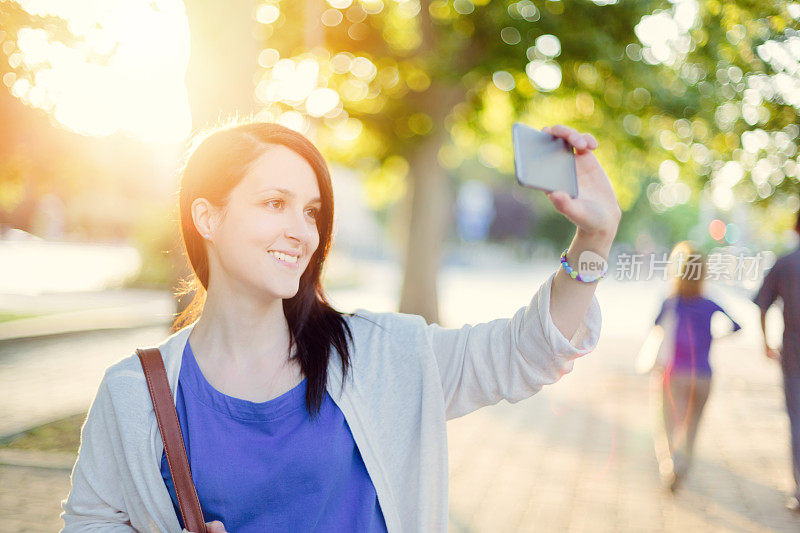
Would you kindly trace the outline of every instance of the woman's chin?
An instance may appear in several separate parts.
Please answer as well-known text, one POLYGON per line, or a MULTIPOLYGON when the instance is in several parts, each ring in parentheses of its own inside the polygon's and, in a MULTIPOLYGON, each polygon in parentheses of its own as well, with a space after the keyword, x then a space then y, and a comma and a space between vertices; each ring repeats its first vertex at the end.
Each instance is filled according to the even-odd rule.
POLYGON ((299 283, 295 283, 294 286, 290 286, 290 284, 286 284, 279 287, 273 287, 265 288, 266 291, 273 294, 278 298, 283 299, 289 299, 293 298, 297 294, 299 287, 299 283))

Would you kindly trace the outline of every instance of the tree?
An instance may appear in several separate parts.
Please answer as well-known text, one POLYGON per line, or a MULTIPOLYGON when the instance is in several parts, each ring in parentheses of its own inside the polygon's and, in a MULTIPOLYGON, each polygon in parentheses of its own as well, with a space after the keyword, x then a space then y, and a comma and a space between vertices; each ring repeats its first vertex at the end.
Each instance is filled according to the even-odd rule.
MULTIPOLYGON (((560 122, 595 134, 604 144, 597 154, 613 181, 622 207, 628 210, 642 193, 659 213, 685 203, 697 204, 721 183, 716 197, 721 207, 731 179, 719 176, 727 158, 738 156, 738 137, 753 146, 763 135, 756 126, 769 124, 776 142, 792 152, 796 135, 796 109, 769 95, 758 97, 744 83, 763 86, 771 71, 764 58, 777 46, 765 43, 795 38, 797 5, 783 1, 697 2, 676 1, 601 1, 375 0, 330 0, 318 19, 324 31, 322 46, 310 47, 304 30, 316 20, 309 8, 320 3, 267 0, 256 15, 263 24, 265 48, 259 59, 265 71, 255 93, 264 105, 263 115, 302 129, 311 127, 328 156, 364 170, 368 187, 381 192, 387 203, 403 195, 409 216, 400 310, 438 320, 435 283, 441 242, 452 204, 447 191, 449 177, 481 164, 488 179, 508 179, 513 170, 509 125, 516 119, 538 126, 560 122), (642 182, 659 178, 645 189, 642 182)), ((786 84, 787 72, 775 72, 776 82, 786 84)), ((760 184, 765 202, 773 191, 760 184)), ((643 222, 623 219, 623 225, 643 222)))
MULTIPOLYGON (((250 104, 252 53, 228 53, 233 42, 249 51, 248 19, 254 14, 259 24, 254 32, 263 48, 257 58, 262 71, 255 81, 255 95, 261 118, 278 121, 310 134, 329 158, 363 171, 374 208, 392 212, 400 200, 408 219, 402 245, 405 255, 400 309, 437 322, 436 270, 452 207, 449 181, 471 173, 493 181, 512 179, 510 124, 517 119, 538 127, 559 122, 593 133, 602 141, 598 156, 612 178, 623 210, 638 206, 623 219, 620 233, 628 235, 648 223, 646 205, 661 213, 685 204, 712 204, 723 213, 738 201, 779 208, 784 217, 799 206, 797 178, 798 5, 784 0, 693 1, 519 0, 344 0, 310 1, 266 0, 253 13, 250 2, 230 4, 223 17, 209 0, 187 3, 196 49, 188 75, 196 127, 225 114, 218 102, 232 102, 228 109, 241 111, 250 104), (197 78, 224 89, 207 92, 197 78), (237 23, 214 25, 233 16, 237 23)), ((30 15, 15 2, 3 2, 5 73, 20 74, 8 64, 16 49, 8 46, 22 26, 46 27, 53 36, 71 42, 69 27, 51 17, 30 15)))
POLYGON ((670 4, 652 1, 603 5, 587 2, 430 1, 331 0, 319 18, 324 30, 324 47, 308 49, 300 28, 307 26, 306 8, 315 3, 272 1, 262 5, 257 15, 264 26, 266 48, 259 58, 266 71, 255 92, 265 106, 263 115, 303 129, 315 117, 314 134, 328 156, 366 171, 368 185, 378 181, 397 184, 389 200, 405 194, 405 207, 409 215, 400 311, 424 315, 428 321, 438 321, 436 277, 442 242, 452 205, 448 182, 450 173, 477 160, 493 176, 512 174, 510 127, 515 118, 541 126, 559 121, 603 135, 605 164, 611 164, 622 207, 635 201, 637 180, 654 158, 648 133, 630 138, 619 125, 620 109, 628 108, 645 117, 657 111, 679 110, 678 97, 663 87, 658 69, 627 56, 626 48, 636 41, 635 26, 656 7, 670 4))

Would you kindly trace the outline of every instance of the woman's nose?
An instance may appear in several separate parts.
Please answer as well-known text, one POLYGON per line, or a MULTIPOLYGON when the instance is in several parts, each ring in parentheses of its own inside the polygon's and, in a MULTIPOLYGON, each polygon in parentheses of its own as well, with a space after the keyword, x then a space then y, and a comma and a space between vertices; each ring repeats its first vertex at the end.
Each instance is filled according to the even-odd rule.
POLYGON ((313 234, 316 230, 316 225, 311 223, 307 220, 304 212, 300 212, 292 211, 287 224, 286 234, 302 242, 307 242, 311 240, 313 234))

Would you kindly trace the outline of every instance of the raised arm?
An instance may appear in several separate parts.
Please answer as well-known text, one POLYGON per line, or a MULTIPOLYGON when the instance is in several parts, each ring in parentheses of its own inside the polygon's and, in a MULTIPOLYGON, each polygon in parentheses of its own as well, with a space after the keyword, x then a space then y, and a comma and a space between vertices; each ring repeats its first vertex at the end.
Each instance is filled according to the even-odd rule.
MULTIPOLYGON (((448 419, 459 416, 486 405, 491 405, 503 399, 513 402, 529 397, 547 384, 553 383, 573 368, 574 359, 594 349, 599 338, 601 319, 599 304, 594 294, 597 282, 588 283, 574 279, 560 267, 538 290, 528 306, 518 310, 513 317, 474 325, 466 325, 459 329, 446 329, 436 324, 426 326, 426 335, 435 355, 441 376, 448 419)), ((580 273, 582 269, 581 261, 601 259, 606 261, 621 218, 621 211, 610 181, 592 152, 598 145, 594 137, 560 125, 542 130, 564 139, 574 148, 579 197, 572 199, 565 191, 554 191, 547 194, 555 208, 576 225, 577 230, 566 255, 567 261, 580 273), (595 257, 582 256, 583 252, 594 252, 595 257)))
POLYGON ((594 295, 588 308, 571 338, 567 339, 554 324, 549 312, 551 287, 555 275, 551 275, 539 288, 528 305, 517 310, 511 318, 496 319, 489 322, 449 329, 434 323, 424 326, 426 339, 435 357, 441 379, 447 419, 458 417, 482 407, 494 404, 503 399, 513 403, 532 396, 544 386, 555 382, 572 370, 575 359, 593 350, 599 338, 601 326, 601 310, 594 295))
MULTIPOLYGON (((550 303, 550 311, 554 323, 565 337, 571 337, 577 329, 591 302, 598 282, 592 283, 579 282, 567 275, 563 268, 560 268, 554 277, 550 303)), ((588 251, 597 254, 607 261, 614 236, 584 233, 578 228, 567 252, 567 262, 580 272, 579 259, 583 253, 588 251)))
MULTIPOLYGON (((575 160, 578 183, 578 197, 573 199, 565 191, 555 191, 547 194, 556 209, 576 225, 576 232, 566 255, 567 262, 579 272, 586 270, 581 263, 593 259, 597 259, 596 255, 607 261, 611 246, 615 237, 621 216, 621 211, 610 181, 593 152, 599 144, 591 134, 581 134, 575 130, 562 125, 550 126, 542 130, 565 140, 575 149, 575 160)), ((571 278, 563 269, 559 269, 553 281, 550 306, 553 322, 567 339, 576 331, 592 300, 598 282, 586 283, 571 278)))

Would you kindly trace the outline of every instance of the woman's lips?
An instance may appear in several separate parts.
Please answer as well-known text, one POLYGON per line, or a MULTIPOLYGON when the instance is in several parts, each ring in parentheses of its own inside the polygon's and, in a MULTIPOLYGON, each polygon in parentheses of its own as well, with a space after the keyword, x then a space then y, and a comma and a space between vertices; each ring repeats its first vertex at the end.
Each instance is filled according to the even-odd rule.
POLYGON ((298 261, 294 263, 290 263, 286 261, 284 261, 280 259, 273 254, 268 252, 268 255, 275 261, 279 264, 285 267, 289 268, 293 270, 297 270, 299 266, 299 259, 298 257, 298 261))

